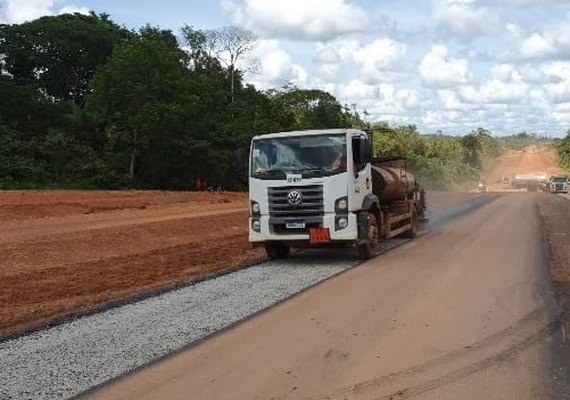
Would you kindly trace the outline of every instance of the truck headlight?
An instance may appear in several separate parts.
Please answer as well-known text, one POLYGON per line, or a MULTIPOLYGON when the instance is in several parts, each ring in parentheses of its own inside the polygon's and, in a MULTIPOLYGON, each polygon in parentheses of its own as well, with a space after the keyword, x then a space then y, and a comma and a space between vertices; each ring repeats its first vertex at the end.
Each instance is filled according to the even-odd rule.
POLYGON ((252 227, 253 231, 254 231, 259 233, 261 230, 261 222, 258 220, 253 220, 252 223, 252 227))
POLYGON ((337 211, 346 212, 348 208, 348 201, 347 197, 342 197, 338 199, 337 199, 335 203, 335 211, 337 211))
POLYGON ((260 214, 260 206, 258 202, 252 201, 251 202, 251 210, 252 214, 256 215, 260 214))

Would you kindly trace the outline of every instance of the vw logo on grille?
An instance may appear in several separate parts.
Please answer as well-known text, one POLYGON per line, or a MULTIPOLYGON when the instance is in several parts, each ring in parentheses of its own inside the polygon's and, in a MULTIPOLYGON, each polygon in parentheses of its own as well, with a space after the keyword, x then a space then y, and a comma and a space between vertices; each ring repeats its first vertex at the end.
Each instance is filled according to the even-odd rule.
POLYGON ((302 194, 298 191, 292 191, 288 193, 288 201, 290 205, 297 205, 301 203, 302 198, 302 194))

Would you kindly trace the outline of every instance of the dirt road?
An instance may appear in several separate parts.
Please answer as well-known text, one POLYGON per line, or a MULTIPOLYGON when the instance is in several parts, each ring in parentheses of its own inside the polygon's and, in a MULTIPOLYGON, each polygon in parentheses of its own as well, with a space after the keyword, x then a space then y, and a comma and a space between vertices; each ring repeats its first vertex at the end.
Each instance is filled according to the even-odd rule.
POLYGON ((544 173, 548 175, 560 174, 561 170, 557 165, 557 157, 556 150, 552 148, 544 146, 531 146, 521 150, 509 150, 500 156, 487 173, 487 186, 488 190, 495 191, 512 190, 510 183, 506 184, 502 183, 503 179, 506 177, 510 179, 517 173, 544 173))
POLYGON ((321 285, 234 329, 200 345, 123 379, 93 395, 94 399, 398 399, 412 398, 433 399, 546 399, 555 397, 551 383, 554 359, 553 346, 559 341, 560 323, 552 293, 536 204, 540 195, 507 194, 469 215, 436 229, 424 236, 321 285))

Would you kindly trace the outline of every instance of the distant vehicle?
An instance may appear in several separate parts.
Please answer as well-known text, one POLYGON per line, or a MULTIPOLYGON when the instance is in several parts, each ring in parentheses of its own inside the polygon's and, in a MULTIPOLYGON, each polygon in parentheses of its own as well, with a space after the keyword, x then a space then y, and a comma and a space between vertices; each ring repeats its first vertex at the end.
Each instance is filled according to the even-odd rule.
POLYGON ((425 195, 412 175, 406 171, 404 158, 398 157, 372 158, 372 138, 369 132, 349 129, 336 129, 274 133, 254 137, 251 144, 249 188, 250 201, 249 239, 253 244, 262 245, 271 259, 286 258, 291 247, 322 247, 351 245, 356 247, 362 260, 374 257, 377 243, 382 238, 391 238, 397 236, 413 237, 417 235, 420 224, 425 220, 426 204, 425 195), (396 168, 392 164, 401 162, 404 167, 396 168))
POLYGON ((481 180, 478 183, 477 190, 480 192, 485 192, 487 191, 487 187, 485 181, 481 180))
POLYGON ((519 173, 515 174, 511 182, 512 186, 516 189, 525 189, 530 192, 541 191, 546 191, 548 188, 548 179, 546 174, 540 173, 527 173, 523 174, 519 173))
POLYGON ((549 180, 548 187, 550 193, 568 193, 568 178, 565 176, 551 176, 549 180))

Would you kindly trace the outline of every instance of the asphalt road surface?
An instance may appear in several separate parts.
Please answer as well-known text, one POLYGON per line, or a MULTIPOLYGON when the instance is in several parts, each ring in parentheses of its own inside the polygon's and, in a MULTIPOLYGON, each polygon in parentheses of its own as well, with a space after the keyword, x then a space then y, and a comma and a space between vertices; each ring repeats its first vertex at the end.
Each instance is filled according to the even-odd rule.
POLYGON ((506 194, 465 216, 433 228, 429 233, 365 264, 327 281, 232 329, 200 344, 120 379, 90 395, 95 399, 405 399, 536 399, 567 398, 568 371, 563 368, 568 361, 560 345, 562 335, 559 311, 554 298, 548 273, 548 261, 536 205, 540 194, 506 194))

